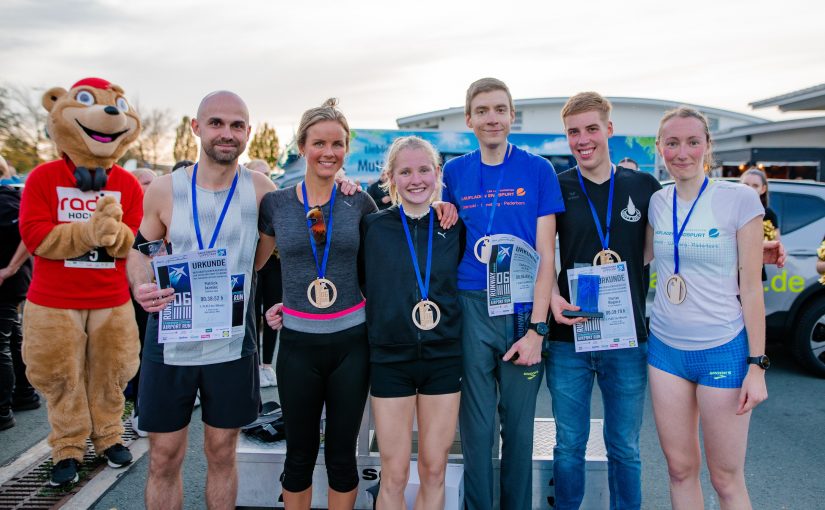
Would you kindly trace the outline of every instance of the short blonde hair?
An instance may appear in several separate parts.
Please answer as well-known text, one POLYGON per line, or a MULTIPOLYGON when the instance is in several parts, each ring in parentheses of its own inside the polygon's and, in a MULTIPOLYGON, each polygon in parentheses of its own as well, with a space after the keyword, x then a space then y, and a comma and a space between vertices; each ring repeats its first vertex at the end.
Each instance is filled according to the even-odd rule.
POLYGON ((301 118, 297 132, 297 140, 299 148, 303 147, 306 142, 309 128, 318 123, 325 121, 334 121, 339 123, 346 132, 346 150, 349 151, 350 128, 344 114, 337 108, 338 100, 335 98, 328 99, 319 107, 312 108, 304 112, 301 118))
POLYGON ((694 108, 682 105, 676 108, 666 111, 660 121, 656 140, 658 145, 661 140, 664 124, 675 118, 693 118, 698 120, 702 125, 708 148, 704 158, 705 172, 709 171, 715 164, 712 151, 713 143, 710 134, 708 121, 704 114, 694 108))
POLYGON ((506 93, 511 111, 515 112, 515 109, 512 97, 508 87, 503 81, 495 78, 488 77, 477 80, 470 85, 466 93, 465 108, 465 116, 471 116, 471 103, 473 98, 482 93, 491 92, 498 90, 504 91, 506 93))
POLYGON ((422 150, 426 152, 429 157, 434 170, 437 174, 436 189, 430 199, 430 203, 441 198, 442 184, 440 172, 440 164, 441 158, 439 152, 431 143, 417 136, 404 136, 395 139, 387 152, 383 170, 387 175, 387 180, 379 186, 387 191, 394 205, 400 203, 400 196, 393 181, 393 176, 397 158, 401 151, 406 149, 415 150, 422 150))
POLYGON ((589 91, 579 93, 569 98, 561 110, 561 116, 562 120, 569 116, 575 115, 592 111, 598 111, 603 121, 609 120, 612 109, 612 105, 609 100, 596 92, 589 91))

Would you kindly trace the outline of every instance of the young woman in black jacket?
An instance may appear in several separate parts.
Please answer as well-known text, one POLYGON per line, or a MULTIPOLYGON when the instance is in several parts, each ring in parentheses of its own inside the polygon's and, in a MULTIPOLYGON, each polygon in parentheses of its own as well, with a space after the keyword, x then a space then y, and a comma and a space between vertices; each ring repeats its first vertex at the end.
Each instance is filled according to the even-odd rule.
POLYGON ((440 227, 430 204, 440 197, 441 175, 438 151, 422 138, 410 136, 395 140, 388 152, 386 162, 387 184, 394 206, 362 218, 363 251, 366 280, 365 286, 371 373, 371 399, 381 457, 382 473, 377 509, 403 508, 404 492, 409 476, 413 419, 417 415, 419 436, 418 467, 420 486, 416 508, 444 508, 444 479, 449 450, 454 438, 459 407, 461 368, 461 320, 457 292, 456 269, 464 250, 464 228, 461 222, 446 230, 440 227))

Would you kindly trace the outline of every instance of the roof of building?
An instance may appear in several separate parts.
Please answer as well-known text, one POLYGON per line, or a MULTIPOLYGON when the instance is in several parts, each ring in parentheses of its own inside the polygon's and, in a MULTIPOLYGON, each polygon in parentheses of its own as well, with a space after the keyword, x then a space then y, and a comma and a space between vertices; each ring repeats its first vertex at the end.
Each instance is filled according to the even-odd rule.
MULTIPOLYGON (((612 97, 607 98, 615 105, 645 105, 661 107, 667 109, 683 105, 695 108, 707 114, 725 116, 751 123, 766 123, 767 119, 737 112, 681 102, 648 98, 612 97)), ((398 118, 396 122, 398 126, 430 120, 436 117, 451 115, 464 115, 464 107, 454 107, 446 109, 429 112, 398 118)), ((568 97, 549 97, 541 98, 516 99, 514 102, 516 107, 551 105, 562 105, 567 101, 568 97)))
POLYGON ((713 134, 713 139, 717 141, 749 135, 763 134, 801 129, 805 129, 825 127, 825 116, 814 117, 771 122, 741 126, 717 132, 713 134))
POLYGON ((773 97, 749 103, 749 106, 755 109, 776 106, 782 111, 825 110, 825 83, 773 97))

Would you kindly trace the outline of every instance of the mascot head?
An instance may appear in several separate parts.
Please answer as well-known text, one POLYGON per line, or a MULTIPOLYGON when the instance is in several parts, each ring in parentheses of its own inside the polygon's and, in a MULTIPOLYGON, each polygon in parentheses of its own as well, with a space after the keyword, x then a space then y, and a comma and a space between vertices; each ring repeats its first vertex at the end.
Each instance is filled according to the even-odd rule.
POLYGON ((136 111, 128 103, 121 88, 100 78, 86 78, 74 84, 69 91, 59 87, 52 88, 45 93, 42 99, 42 104, 49 113, 47 125, 48 132, 61 154, 65 154, 75 165, 80 167, 109 169, 125 153, 131 143, 136 140, 140 132, 140 121, 136 111))

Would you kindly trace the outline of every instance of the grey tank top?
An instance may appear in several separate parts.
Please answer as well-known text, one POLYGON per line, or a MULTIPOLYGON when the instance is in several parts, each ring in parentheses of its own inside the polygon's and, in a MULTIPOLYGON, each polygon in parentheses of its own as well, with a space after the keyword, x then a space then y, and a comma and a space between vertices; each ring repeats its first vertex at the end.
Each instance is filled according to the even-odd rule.
MULTIPOLYGON (((242 310, 238 301, 240 292, 233 292, 233 330, 231 338, 198 342, 181 342, 158 344, 156 322, 154 326, 154 346, 163 354, 157 361, 171 365, 204 365, 232 361, 254 353, 256 348, 255 333, 254 306, 249 306, 254 300, 253 264, 258 238, 258 210, 254 185, 251 172, 241 165, 238 183, 215 244, 213 248, 226 248, 234 289, 240 290, 240 283, 243 282, 243 299, 242 310)), ((172 173, 173 193, 173 211, 168 236, 173 253, 184 253, 199 250, 197 237, 195 232, 191 199, 191 176, 184 168, 172 173)), ((202 242, 207 248, 229 190, 211 191, 197 187, 197 200, 202 242)), ((147 330, 147 346, 149 341, 151 323, 147 330)))

